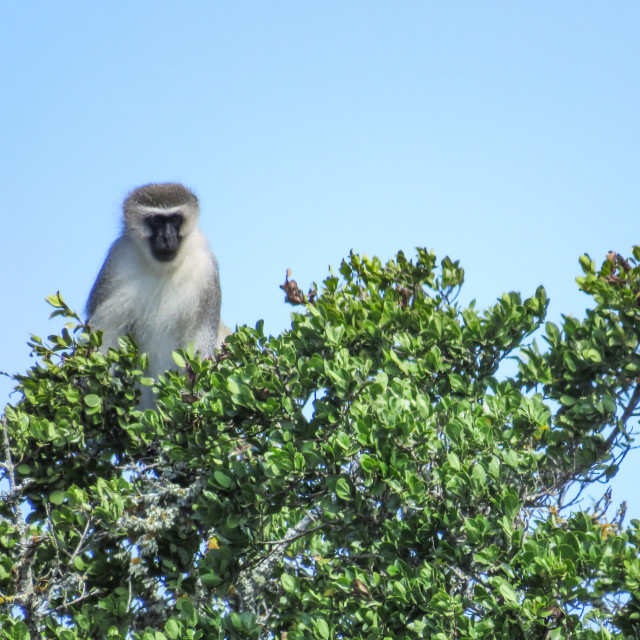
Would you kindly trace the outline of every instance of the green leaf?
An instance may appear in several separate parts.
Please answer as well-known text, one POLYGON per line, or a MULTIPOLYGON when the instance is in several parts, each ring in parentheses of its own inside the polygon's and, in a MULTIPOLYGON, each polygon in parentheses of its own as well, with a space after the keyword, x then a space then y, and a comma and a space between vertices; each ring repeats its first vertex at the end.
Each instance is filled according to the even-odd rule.
POLYGON ((598 363, 602 362, 602 357, 600 353, 597 349, 593 348, 588 348, 583 351, 583 357, 592 361, 598 363))
POLYGON ((49 495, 49 501, 53 504, 57 505, 61 505, 65 500, 65 491, 56 490, 49 495))
POLYGON ((615 402, 611 396, 605 394, 602 398, 602 404, 605 411, 609 413, 614 413, 616 408, 615 402))
POLYGON ((343 335, 345 331, 345 327, 342 325, 331 326, 333 325, 326 325, 325 329, 328 338, 328 342, 332 344, 340 344, 343 335))
POLYGON ((182 629, 182 625, 174 618, 169 618, 165 625, 165 631, 169 638, 177 640, 181 637, 182 629))
POLYGON ((336 491, 337 496, 343 500, 349 500, 351 497, 351 487, 347 479, 343 476, 337 480, 335 491, 336 491))
POLYGON ((516 592, 511 585, 506 582, 501 581, 497 588, 507 603, 517 603, 518 601, 516 592))
POLYGON ((584 273, 588 275, 592 274, 595 275, 596 269, 595 262, 586 254, 579 257, 579 261, 584 273))
POLYGON ((180 368, 185 368, 187 364, 186 360, 178 353, 173 351, 172 356, 173 360, 176 365, 180 368))
POLYGON ((59 292, 55 293, 57 294, 52 294, 46 297, 45 299, 47 303, 56 308, 62 308, 67 307, 63 300, 59 292))
POLYGON ((214 473, 214 477, 216 481, 222 488, 227 489, 231 487, 233 483, 232 479, 220 470, 216 470, 214 473))
POLYGON ((451 452, 447 454, 447 459, 449 463, 454 470, 459 471, 461 468, 460 460, 456 453, 452 452, 451 452))
POLYGON ((455 374, 449 374, 448 378, 450 383, 452 392, 457 393, 466 393, 467 385, 461 375, 455 374))
POLYGON ((480 464, 475 464, 472 470, 472 475, 482 486, 486 485, 487 481, 486 473, 484 469, 480 464))
POLYGON ((218 586, 222 582, 222 578, 212 571, 208 571, 200 575, 200 579, 203 585, 210 588, 218 586))
POLYGON ((84 397, 84 401, 87 407, 94 408, 99 408, 102 403, 102 399, 98 395, 94 394, 88 394, 84 397))
POLYGON ((461 425, 457 422, 453 421, 446 424, 445 431, 449 439, 455 444, 459 444, 461 441, 460 439, 461 435, 461 425))
POLYGON ((327 623, 324 619, 320 618, 315 620, 315 626, 316 630, 320 636, 322 638, 326 640, 330 637, 330 632, 329 627, 327 623))
POLYGON ((378 468, 378 461, 374 457, 367 454, 362 454, 360 458, 360 463, 364 471, 368 473, 374 473, 378 468))
POLYGON ((336 433, 336 439, 341 447, 345 450, 349 449, 351 445, 351 441, 349 435, 342 431, 336 433))
POLYGON ((288 574, 284 573, 281 576, 281 583, 284 589, 288 593, 292 593, 296 591, 296 583, 294 578, 288 574))
POLYGON ((29 640, 30 636, 29 630, 25 624, 21 621, 17 621, 13 626, 11 630, 11 636, 7 636, 13 640, 29 640))
POLYGON ((187 596, 179 598, 176 602, 176 608, 180 611, 183 618, 188 626, 193 627, 197 624, 198 620, 198 616, 193 603, 187 596))

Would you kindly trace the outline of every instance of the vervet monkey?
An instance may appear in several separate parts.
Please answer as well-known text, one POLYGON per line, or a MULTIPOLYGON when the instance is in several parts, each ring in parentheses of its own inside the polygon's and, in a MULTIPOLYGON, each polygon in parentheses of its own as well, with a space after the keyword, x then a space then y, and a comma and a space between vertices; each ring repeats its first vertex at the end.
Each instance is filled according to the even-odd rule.
MULTIPOLYGON (((202 357, 209 357, 230 331, 220 321, 221 294, 217 262, 198 223, 199 205, 196 195, 179 183, 146 184, 132 191, 124 201, 123 216, 124 227, 121 235, 112 245, 90 293, 86 308, 90 327, 103 331, 103 350, 118 347, 117 338, 128 333, 135 339, 141 351, 149 355, 148 374, 155 379, 167 370, 176 367, 171 353, 192 343, 202 357)), ((143 392, 142 408, 154 406, 151 391, 147 387, 143 392)))

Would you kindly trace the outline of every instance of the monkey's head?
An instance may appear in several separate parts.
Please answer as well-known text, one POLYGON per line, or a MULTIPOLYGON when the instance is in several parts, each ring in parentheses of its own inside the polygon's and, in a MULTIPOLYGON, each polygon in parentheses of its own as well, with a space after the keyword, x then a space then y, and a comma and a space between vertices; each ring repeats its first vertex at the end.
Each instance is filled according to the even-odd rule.
POLYGON ((136 241, 144 250, 148 249, 152 258, 163 263, 170 262, 176 258, 183 241, 197 225, 199 214, 198 200, 194 193, 179 183, 146 184, 130 193, 124 202, 124 215, 125 233, 136 241))

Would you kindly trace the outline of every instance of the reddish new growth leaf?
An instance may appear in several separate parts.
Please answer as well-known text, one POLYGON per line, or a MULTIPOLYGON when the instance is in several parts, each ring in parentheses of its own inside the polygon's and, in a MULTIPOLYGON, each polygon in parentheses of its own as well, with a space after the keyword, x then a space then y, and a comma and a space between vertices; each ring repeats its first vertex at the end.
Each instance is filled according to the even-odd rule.
POLYGON ((308 297, 308 302, 313 304, 316 300, 317 294, 317 292, 315 288, 311 287, 307 295, 308 297))
POLYGON ((288 280, 292 272, 291 269, 287 269, 285 283, 279 286, 285 291, 285 302, 295 305, 307 304, 307 299, 298 286, 296 280, 288 280))
POLYGON ((354 579, 352 583, 353 587, 352 594, 356 596, 363 596, 368 599, 371 599, 371 595, 366 585, 362 581, 358 579, 354 579))
POLYGON ((412 294, 410 290, 399 285, 396 287, 401 296, 399 305, 403 309, 408 307, 412 294))
POLYGON ((219 349, 216 354, 216 361, 220 362, 228 359, 231 355, 231 351, 225 342, 223 343, 219 349))
POLYGON ((621 255, 614 251, 609 251, 606 256, 606 260, 612 264, 611 273, 604 277, 606 282, 610 284, 619 285, 624 282, 623 276, 615 273, 620 266, 626 275, 631 269, 631 267, 627 260, 621 255))
POLYGON ((628 261, 619 254, 616 254, 616 258, 619 265, 622 266, 623 270, 627 273, 631 270, 631 266, 628 261))
POLYGON ((193 369, 189 363, 188 362, 185 368, 185 376, 189 384, 192 386, 194 385, 197 379, 197 376, 193 369))
POLYGON ((197 396, 191 393, 183 393, 182 392, 181 397, 182 402, 189 404, 193 404, 198 400, 197 396))

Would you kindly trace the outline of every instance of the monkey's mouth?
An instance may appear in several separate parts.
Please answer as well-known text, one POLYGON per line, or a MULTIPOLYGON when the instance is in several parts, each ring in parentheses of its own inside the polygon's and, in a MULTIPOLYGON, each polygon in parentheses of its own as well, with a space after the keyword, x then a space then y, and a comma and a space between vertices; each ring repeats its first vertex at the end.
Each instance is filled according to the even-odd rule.
POLYGON ((171 248, 166 247, 164 248, 162 247, 152 246, 151 249, 152 254, 155 259, 162 262, 168 262, 174 259, 177 255, 177 251, 171 248))

